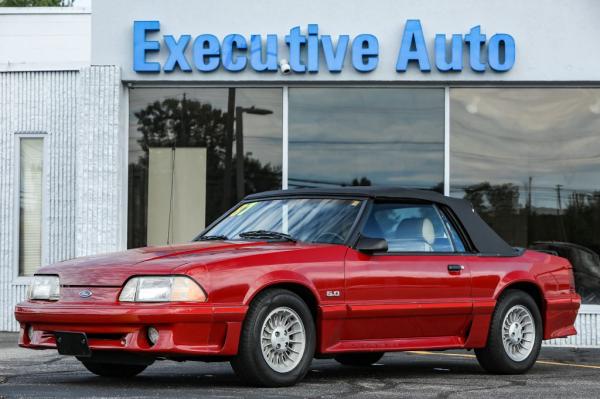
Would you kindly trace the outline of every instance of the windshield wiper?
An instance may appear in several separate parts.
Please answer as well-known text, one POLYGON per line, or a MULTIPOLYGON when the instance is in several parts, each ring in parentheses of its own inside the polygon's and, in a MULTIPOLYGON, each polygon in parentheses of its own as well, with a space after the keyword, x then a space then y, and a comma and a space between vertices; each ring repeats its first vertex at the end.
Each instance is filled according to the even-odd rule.
POLYGON ((228 237, 223 235, 204 235, 206 236, 202 236, 197 239, 199 241, 203 241, 222 240, 228 240, 228 237))
POLYGON ((266 239, 276 239, 294 242, 298 241, 293 237, 291 235, 275 231, 263 230, 257 230, 255 231, 248 231, 240 233, 239 236, 243 238, 266 239))

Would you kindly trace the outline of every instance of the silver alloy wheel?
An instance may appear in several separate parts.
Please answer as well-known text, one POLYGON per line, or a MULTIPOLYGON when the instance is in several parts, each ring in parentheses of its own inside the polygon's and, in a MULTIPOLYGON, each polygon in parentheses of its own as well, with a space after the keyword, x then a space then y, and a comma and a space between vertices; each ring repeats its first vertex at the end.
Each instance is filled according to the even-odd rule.
POLYGON ((506 353, 513 361, 520 362, 528 358, 534 347, 536 335, 536 329, 535 322, 531 313, 525 306, 519 305, 514 305, 506 314, 502 326, 502 341, 506 353))
POLYGON ((261 348, 263 357, 270 368, 279 373, 285 373, 293 370, 300 362, 304 354, 306 341, 306 331, 301 319, 295 311, 287 307, 278 307, 269 313, 262 325, 261 332, 261 348))

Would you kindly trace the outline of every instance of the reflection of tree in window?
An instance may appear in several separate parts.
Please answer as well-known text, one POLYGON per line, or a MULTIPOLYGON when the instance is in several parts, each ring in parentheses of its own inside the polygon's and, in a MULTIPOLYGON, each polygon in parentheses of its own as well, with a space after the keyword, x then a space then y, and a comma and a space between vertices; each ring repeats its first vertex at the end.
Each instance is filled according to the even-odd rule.
POLYGON ((597 239, 600 235, 600 192, 583 192, 573 191, 563 197, 561 187, 546 188, 533 186, 525 188, 527 197, 523 205, 519 204, 520 194, 519 187, 511 183, 492 185, 487 181, 462 188, 465 198, 471 202, 478 213, 505 239, 513 245, 551 251, 568 259, 575 267, 576 288, 586 303, 600 303, 600 295, 597 290, 600 285, 600 249, 597 239), (537 207, 532 204, 531 195, 552 191, 556 201, 556 208, 537 207))
MULTIPOLYGON (((227 135, 228 112, 213 108, 211 104, 184 97, 180 98, 169 98, 151 103, 136 113, 138 131, 143 135, 138 141, 144 154, 136 161, 131 159, 130 168, 130 187, 129 198, 130 208, 129 223, 132 228, 129 234, 129 247, 145 246, 146 234, 146 218, 148 158, 149 148, 156 147, 199 147, 207 149, 206 224, 210 223, 238 200, 233 194, 229 200, 224 200, 225 183, 225 173, 227 166, 231 172, 230 192, 235 194, 236 168, 236 156, 226 166, 226 151, 233 146, 234 135, 227 135)), ((281 168, 268 163, 264 164, 247 152, 244 156, 244 182, 246 194, 274 189, 281 186, 281 168)))

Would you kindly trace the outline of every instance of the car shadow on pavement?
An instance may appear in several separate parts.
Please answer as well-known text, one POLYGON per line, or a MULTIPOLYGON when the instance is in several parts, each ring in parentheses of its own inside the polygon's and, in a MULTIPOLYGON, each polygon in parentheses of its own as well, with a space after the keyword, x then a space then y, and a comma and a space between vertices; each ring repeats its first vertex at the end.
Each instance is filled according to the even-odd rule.
MULTIPOLYGON (((480 377, 485 374, 476 362, 466 362, 462 359, 443 359, 439 361, 432 359, 424 359, 407 357, 403 359, 383 359, 381 363, 366 367, 343 366, 332 360, 315 360, 302 383, 321 384, 328 384, 347 383, 354 380, 372 380, 430 378, 456 378, 462 380, 467 376, 475 376, 480 377)), ((126 380, 115 378, 96 377, 90 374, 76 374, 68 373, 55 375, 54 382, 59 384, 94 386, 100 387, 120 385, 148 390, 170 386, 182 388, 188 387, 193 388, 208 387, 216 389, 244 387, 248 386, 237 378, 228 364, 209 364, 188 362, 182 371, 177 363, 172 367, 165 367, 168 362, 158 362, 136 377, 126 380)))

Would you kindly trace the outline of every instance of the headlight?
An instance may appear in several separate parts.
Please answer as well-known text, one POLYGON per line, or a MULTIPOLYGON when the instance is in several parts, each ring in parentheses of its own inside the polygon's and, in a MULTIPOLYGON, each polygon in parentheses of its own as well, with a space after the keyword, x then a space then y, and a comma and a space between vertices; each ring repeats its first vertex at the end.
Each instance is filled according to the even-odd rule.
POLYGON ((30 286, 28 290, 28 299, 41 300, 46 300, 57 301, 60 296, 60 285, 58 276, 46 275, 35 275, 30 286))
POLYGON ((119 297, 119 301, 124 302, 205 302, 207 298, 201 287, 193 280, 186 276, 150 276, 146 277, 135 277, 130 279, 123 288, 119 297))

